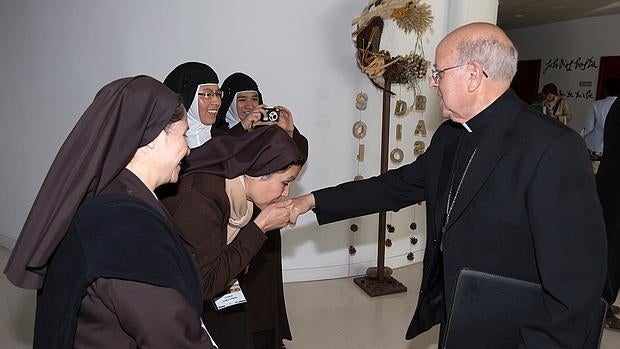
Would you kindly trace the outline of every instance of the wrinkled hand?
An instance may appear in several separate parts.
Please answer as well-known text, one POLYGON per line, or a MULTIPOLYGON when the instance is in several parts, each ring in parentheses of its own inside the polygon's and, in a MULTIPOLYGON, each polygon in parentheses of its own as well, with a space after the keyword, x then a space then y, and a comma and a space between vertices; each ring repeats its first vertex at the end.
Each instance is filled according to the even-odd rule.
POLYGON ((293 137, 294 126, 294 122, 292 114, 289 109, 283 106, 276 106, 277 110, 278 110, 279 116, 278 121, 275 123, 288 133, 290 137, 293 137))
POLYGON ((292 200, 283 200, 270 204, 262 209, 261 213, 256 217, 254 221, 263 232, 279 229, 288 225, 290 221, 291 204, 292 200))
POLYGON ((290 225, 294 227, 296 223, 299 216, 306 213, 311 209, 315 207, 315 199, 313 194, 310 193, 291 199, 290 216, 290 225))

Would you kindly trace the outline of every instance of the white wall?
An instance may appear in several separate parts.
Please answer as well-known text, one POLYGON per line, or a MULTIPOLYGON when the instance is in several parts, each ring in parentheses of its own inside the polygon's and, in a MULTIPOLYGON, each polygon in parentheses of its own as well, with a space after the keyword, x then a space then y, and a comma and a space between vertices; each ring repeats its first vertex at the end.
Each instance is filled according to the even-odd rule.
MULTIPOLYGON (((0 129, 0 159, 3 164, 0 179, 0 245, 12 247, 48 168, 64 139, 101 86, 119 77, 146 73, 160 79, 181 62, 195 60, 208 63, 219 73, 220 81, 235 71, 245 71, 257 80, 267 103, 287 105, 293 111, 296 123, 309 140, 310 150, 309 160, 293 190, 294 195, 352 179, 356 173, 357 142, 352 136, 351 125, 361 117, 370 127, 366 139, 366 161, 360 165, 360 173, 366 177, 379 173, 381 95, 360 72, 355 63, 350 21, 359 15, 367 1, 320 1, 312 3, 280 0, 247 1, 235 0, 213 2, 149 0, 122 1, 78 0, 24 0, 0 2, 0 102, 3 125, 0 129), (354 95, 361 90, 370 94, 369 108, 361 114, 355 108, 354 95)), ((377 215, 353 220, 362 228, 355 235, 348 231, 351 220, 319 227, 312 213, 301 218, 296 228, 286 230, 283 235, 285 280, 313 279, 359 274, 376 262, 377 215), (352 243, 357 246, 357 255, 349 257, 348 246, 352 243)), ((404 256, 411 250, 416 250, 415 262, 421 262, 425 228, 424 206, 415 206, 387 216, 398 229, 391 237, 395 244, 386 251, 387 265, 398 266, 409 263, 404 256), (409 225, 413 220, 419 225, 415 235, 421 240, 414 248, 409 243, 409 225)), ((451 29, 473 19, 468 15, 458 15, 459 0, 429 0, 435 17, 433 27, 423 42, 427 59, 433 61, 435 44, 451 29)), ((427 120, 426 146, 441 120, 436 96, 423 80, 421 93, 428 97, 427 111, 402 119, 405 135, 400 145, 405 152, 405 162, 412 161, 413 130, 418 119, 427 120)), ((382 46, 395 54, 406 53, 413 47, 414 39, 387 23, 382 46)), ((489 21, 494 22, 498 0, 478 1, 483 8, 491 6, 489 21)), ((404 88, 397 88, 397 97, 411 103, 414 94, 404 88)))
POLYGON ((601 56, 613 56, 620 55, 620 40, 618 40, 620 15, 608 15, 574 20, 551 24, 530 27, 508 31, 507 33, 519 50, 519 60, 528 60, 541 59, 540 90, 545 83, 554 82, 560 90, 585 93, 590 89, 594 98, 584 98, 568 97, 567 99, 573 113, 573 120, 569 126, 578 131, 583 127, 583 122, 588 108, 596 96, 596 88, 598 81, 598 68, 589 66, 584 70, 576 69, 573 63, 571 72, 564 68, 550 68, 545 71, 546 63, 551 60, 562 59, 566 62, 576 61, 579 57, 583 60, 592 59, 598 67, 601 56), (579 82, 592 82, 591 87, 579 86, 579 82))

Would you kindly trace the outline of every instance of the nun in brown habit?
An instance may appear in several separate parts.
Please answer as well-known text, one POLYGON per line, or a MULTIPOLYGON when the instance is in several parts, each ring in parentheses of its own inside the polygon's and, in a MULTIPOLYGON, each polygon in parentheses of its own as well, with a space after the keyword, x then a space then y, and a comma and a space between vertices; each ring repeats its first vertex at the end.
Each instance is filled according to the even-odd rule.
MULTIPOLYGON (((265 233, 267 239, 257 254, 253 258, 247 271, 241 280, 245 295, 248 300, 247 309, 248 325, 253 338, 254 349, 281 349, 283 339, 292 340, 284 296, 282 275, 281 238, 280 230, 276 229, 265 233)), ((249 76, 238 71, 226 78, 222 84, 223 97, 213 129, 226 133, 237 135, 249 132, 249 126, 257 120, 256 112, 264 112, 262 94, 256 82, 249 76)), ((294 125, 291 113, 286 108, 281 107, 279 120, 277 124, 289 134, 306 159, 308 155, 308 141, 294 125)), ((254 215, 258 214, 261 209, 256 209, 254 215)), ((219 135, 212 131, 213 136, 219 135)))
POLYGON ((187 111, 187 115, 189 128, 185 136, 189 147, 193 149, 200 146, 210 139, 212 133, 217 134, 222 134, 211 127, 216 121, 216 116, 222 102, 222 92, 219 87, 219 80, 216 72, 209 65, 199 62, 185 62, 173 69, 164 80, 164 84, 183 98, 183 103, 187 111))
POLYGON ((180 160, 189 152, 182 134, 188 129, 185 111, 178 96, 152 77, 138 76, 114 81, 100 90, 60 149, 36 198, 5 270, 7 277, 18 287, 38 289, 33 348, 214 348, 208 334, 201 326, 202 301, 200 284, 192 258, 173 226, 165 209, 153 193, 157 185, 177 181, 180 160))
MULTIPOLYGON (((253 128, 260 121, 261 115, 265 115, 267 106, 264 103, 262 94, 256 82, 251 77, 244 73, 240 72, 236 72, 225 79, 221 88, 223 94, 220 106, 218 110, 216 119, 211 132, 214 137, 223 134, 239 135, 247 132, 253 128)), ((279 119, 275 124, 279 126, 283 129, 291 136, 303 155, 307 158, 308 150, 308 140, 302 135, 294 124, 292 113, 286 108, 282 106, 275 106, 279 113, 279 119)))
MULTIPOLYGON (((233 279, 244 273, 250 261, 266 240, 265 233, 286 226, 289 222, 289 201, 287 200, 289 184, 295 179, 305 159, 289 135, 278 126, 267 126, 239 136, 226 135, 214 138, 192 152, 185 161, 182 178, 179 182, 177 193, 163 200, 185 240, 192 245, 198 265, 205 304, 203 319, 210 332, 221 349, 253 348, 252 339, 247 327, 243 305, 217 310, 212 305, 213 297, 228 289, 233 279), (253 215, 254 206, 261 210, 260 214, 253 215)), ((255 303, 265 299, 254 299, 255 303)), ((264 295, 266 300, 272 295, 264 295)))

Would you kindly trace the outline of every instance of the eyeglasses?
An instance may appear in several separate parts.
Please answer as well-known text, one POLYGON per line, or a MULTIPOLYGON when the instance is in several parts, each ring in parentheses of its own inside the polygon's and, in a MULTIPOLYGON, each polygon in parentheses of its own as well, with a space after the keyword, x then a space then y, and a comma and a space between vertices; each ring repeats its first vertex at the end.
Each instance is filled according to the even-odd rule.
MULTIPOLYGON (((472 62, 467 62, 469 63, 465 63, 446 68, 439 70, 437 70, 435 66, 431 72, 431 78, 435 84, 439 83, 439 82, 443 77, 444 72, 449 71, 447 70, 453 69, 467 65, 471 63, 472 62)), ((483 76, 488 79, 488 73, 487 75, 486 71, 482 70, 483 76)))
POLYGON ((464 63, 458 65, 452 66, 444 69, 438 70, 437 70, 435 66, 431 72, 431 78, 433 82, 437 84, 443 76, 444 73, 449 70, 464 66, 470 63, 464 63))
POLYGON ((205 98, 211 98, 216 97, 221 98, 223 94, 224 93, 220 90, 213 92, 207 91, 198 93, 196 94, 205 98))

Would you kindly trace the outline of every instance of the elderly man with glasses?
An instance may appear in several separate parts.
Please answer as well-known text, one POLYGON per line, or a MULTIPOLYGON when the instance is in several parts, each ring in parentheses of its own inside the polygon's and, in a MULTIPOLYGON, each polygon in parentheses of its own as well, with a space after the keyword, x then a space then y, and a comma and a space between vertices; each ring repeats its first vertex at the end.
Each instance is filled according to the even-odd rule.
MULTIPOLYGON (((577 133, 553 119, 545 118, 517 97, 510 87, 517 65, 517 50, 504 32, 497 26, 486 23, 470 23, 450 33, 437 45, 434 70, 429 81, 440 97, 442 114, 448 119, 438 128, 427 151, 413 162, 376 177, 318 190, 295 199, 291 221, 295 222, 298 215, 313 209, 320 224, 378 212, 396 210, 425 200, 427 209, 427 236, 422 283, 417 306, 406 335, 408 340, 441 323, 440 339, 444 334, 457 276, 462 267, 540 284, 544 309, 541 314, 527 318, 518 328, 519 348, 591 348, 589 338, 599 335, 601 319, 595 318, 605 277, 606 248, 604 223, 586 147, 577 133)), ((492 336, 491 330, 479 336, 492 336)))

